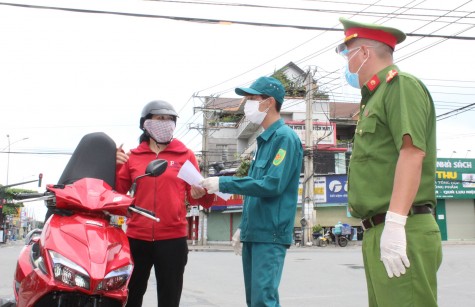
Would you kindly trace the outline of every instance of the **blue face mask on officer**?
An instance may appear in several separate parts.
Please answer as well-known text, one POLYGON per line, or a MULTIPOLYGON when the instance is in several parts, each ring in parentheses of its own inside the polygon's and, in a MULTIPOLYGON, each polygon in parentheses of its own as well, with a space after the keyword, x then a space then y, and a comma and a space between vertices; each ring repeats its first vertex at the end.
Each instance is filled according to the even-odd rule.
POLYGON ((352 73, 349 69, 349 61, 361 50, 361 46, 352 50, 348 50, 347 53, 348 55, 352 51, 356 49, 357 51, 349 58, 345 67, 345 78, 349 85, 355 88, 360 89, 359 77, 358 73, 369 58, 369 49, 368 52, 368 56, 362 63, 355 73, 352 73))

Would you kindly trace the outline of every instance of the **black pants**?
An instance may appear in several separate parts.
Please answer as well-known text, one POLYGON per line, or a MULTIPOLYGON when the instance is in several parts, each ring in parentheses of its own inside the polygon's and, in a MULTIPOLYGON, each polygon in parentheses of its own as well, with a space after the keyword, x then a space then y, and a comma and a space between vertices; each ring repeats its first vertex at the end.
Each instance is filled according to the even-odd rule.
POLYGON ((179 307, 183 284, 183 276, 188 257, 188 247, 186 237, 174 239, 157 241, 152 242, 135 239, 129 237, 129 241, 132 255, 134 262, 134 269, 128 286, 129 294, 126 307, 137 307, 142 306, 143 295, 145 294, 150 273, 152 266, 154 267, 157 284, 157 292, 158 306, 163 307, 179 307))

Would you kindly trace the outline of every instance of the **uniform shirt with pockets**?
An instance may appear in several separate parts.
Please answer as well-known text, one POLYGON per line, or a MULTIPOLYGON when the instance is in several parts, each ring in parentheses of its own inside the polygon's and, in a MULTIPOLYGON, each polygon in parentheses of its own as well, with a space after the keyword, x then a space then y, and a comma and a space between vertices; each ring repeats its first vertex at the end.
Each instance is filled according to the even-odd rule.
POLYGON ((284 120, 280 119, 274 123, 257 138, 258 148, 254 159, 251 164, 247 177, 240 178, 236 177, 221 177, 219 188, 221 192, 245 195, 244 199, 242 219, 240 224, 241 232, 241 241, 246 242, 275 243, 288 245, 292 244, 292 239, 298 192, 300 173, 302 165, 303 151, 301 141, 293 130, 284 124, 284 120))
POLYGON ((366 218, 388 211, 394 182, 395 171, 404 134, 410 135, 415 146, 425 152, 425 157, 423 161, 421 183, 413 204, 430 204, 435 207, 436 125, 434 103, 428 91, 421 81, 409 74, 400 72, 396 65, 391 65, 381 71, 368 81, 361 90, 362 96, 360 107, 360 117, 355 131, 353 151, 350 160, 348 176, 349 184, 348 198, 350 212, 354 217, 366 218))

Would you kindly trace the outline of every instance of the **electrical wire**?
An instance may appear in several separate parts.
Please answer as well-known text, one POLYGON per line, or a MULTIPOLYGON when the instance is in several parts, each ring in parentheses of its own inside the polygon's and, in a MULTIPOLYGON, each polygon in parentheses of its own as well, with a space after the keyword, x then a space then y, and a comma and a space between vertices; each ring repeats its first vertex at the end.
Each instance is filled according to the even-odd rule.
POLYGON ((445 113, 440 115, 436 116, 437 120, 438 121, 452 117, 459 114, 475 108, 475 103, 471 103, 471 104, 465 106, 445 113))
MULTIPOLYGON (((329 27, 315 26, 309 26, 286 24, 267 23, 242 21, 238 20, 215 19, 209 18, 185 17, 165 15, 133 13, 101 10, 85 9, 71 8, 52 6, 31 5, 25 4, 0 2, 0 5, 36 9, 55 10, 80 13, 97 14, 103 14, 123 16, 145 18, 168 19, 178 21, 183 21, 214 24, 236 24, 254 26, 274 27, 281 28, 292 28, 306 30, 333 31, 341 32, 344 30, 329 27)), ((432 34, 406 33, 407 36, 442 38, 464 40, 475 40, 475 37, 432 34)), ((341 15, 341 11, 334 11, 337 12, 341 15)))
MULTIPOLYGON (((319 13, 332 13, 341 15, 354 14, 355 10, 330 9, 312 8, 272 6, 268 5, 247 4, 239 3, 227 3, 207 1, 185 1, 163 0, 150 0, 153 2, 165 2, 179 4, 187 4, 202 5, 215 6, 238 7, 242 7, 264 9, 289 10, 310 12, 319 13)), ((422 18, 426 17, 431 18, 440 16, 440 14, 423 14, 393 13, 374 11, 373 12, 365 11, 359 15, 375 17, 379 16, 392 17, 397 17, 400 19, 405 19, 402 17, 413 17, 422 18)), ((373 4, 370 8, 397 9, 406 8, 404 7, 373 4)), ((368 4, 355 3, 351 2, 321 1, 317 2, 329 2, 333 4, 356 5, 365 6, 368 4)), ((439 12, 445 12, 448 10, 424 8, 425 10, 439 12)), ((469 11, 451 11, 453 12, 466 14, 469 13, 474 13, 469 11)), ((446 16, 449 18, 458 18, 458 16, 446 16)), ((475 17, 466 17, 469 18, 475 18, 475 17)))
MULTIPOLYGON (((450 25, 459 24, 467 24, 471 26, 454 34, 450 35, 433 34, 438 30, 436 30, 429 34, 413 33, 407 33, 407 36, 426 38, 441 38, 440 42, 425 47, 403 56, 399 61, 404 60, 445 41, 449 39, 470 40, 475 40, 475 37, 458 35, 475 27, 473 23, 459 21, 472 19, 473 12, 458 10, 462 5, 452 10, 432 9, 423 9, 432 12, 443 12, 444 18, 452 18, 452 21, 441 21, 441 15, 405 13, 409 10, 415 7, 410 7, 388 6, 375 3, 371 7, 382 7, 394 9, 394 13, 366 12, 314 9, 291 7, 263 6, 265 5, 231 4, 216 3, 209 1, 156 1, 159 2, 171 2, 185 4, 201 4, 212 5, 243 6, 253 8, 296 10, 308 11, 310 12, 348 14, 354 13, 360 16, 378 16, 386 18, 394 18, 403 19, 406 17, 415 17, 419 18, 430 23, 438 22, 450 25), (425 20, 420 18, 435 17, 437 20, 425 20), (464 16, 458 16, 448 15, 458 13, 464 14, 464 16), (400 13, 396 13, 396 11, 406 9, 406 12, 400 13)), ((80 9, 48 6, 17 4, 1 2, 0 5, 4 5, 28 8, 58 10, 82 13, 108 14, 134 17, 157 18, 194 22, 202 22, 218 24, 224 21, 239 24, 255 26, 280 27, 286 27, 309 30, 317 30, 325 32, 336 31, 343 31, 334 27, 314 27, 294 25, 276 24, 270 24, 255 22, 223 20, 203 18, 186 17, 146 14, 80 9)), ((235 79, 265 65, 286 54, 315 39, 313 38, 305 42, 266 62, 232 78, 202 90, 203 91, 213 88, 235 79)), ((472 110, 469 104, 438 116, 438 120, 447 118, 456 115, 451 113, 472 110)), ((186 135, 185 128, 187 123, 194 120, 192 115, 178 130, 178 135, 186 135)), ((301 59, 307 61, 322 53, 326 52, 333 47, 327 46, 314 56, 301 59)), ((319 1, 315 0, 307 2, 326 2, 335 4, 355 4, 350 2, 326 1, 319 1)), ((320 86, 326 86, 339 79, 336 77, 330 79, 320 86)), ((191 102, 191 97, 182 108, 182 110, 191 102)), ((327 90, 333 92, 338 88, 334 87, 327 90)), ((336 73, 336 71, 328 73, 327 77, 336 73)), ((454 93, 458 95, 471 95, 473 94, 454 93)), ((357 4, 366 6, 367 8, 369 4, 357 4)), ((219 92, 222 93, 229 91, 227 90, 219 92)), ((294 106, 298 104, 300 102, 295 102, 294 106)))

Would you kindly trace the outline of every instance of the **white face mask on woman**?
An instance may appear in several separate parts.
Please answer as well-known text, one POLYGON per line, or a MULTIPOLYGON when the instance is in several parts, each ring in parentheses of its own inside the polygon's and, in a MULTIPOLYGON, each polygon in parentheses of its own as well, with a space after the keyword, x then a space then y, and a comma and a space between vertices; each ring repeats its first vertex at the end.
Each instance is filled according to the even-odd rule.
POLYGON ((260 103, 261 103, 267 100, 268 99, 266 99, 261 101, 253 100, 247 100, 245 104, 244 109, 245 117, 251 122, 258 125, 262 125, 261 124, 265 118, 269 109, 269 107, 263 112, 259 111, 259 107, 260 103))
POLYGON ((173 133, 175 129, 175 122, 172 120, 159 120, 147 119, 144 123, 144 129, 150 136, 155 141, 160 144, 166 144, 170 143, 170 142, 173 137, 173 133))

